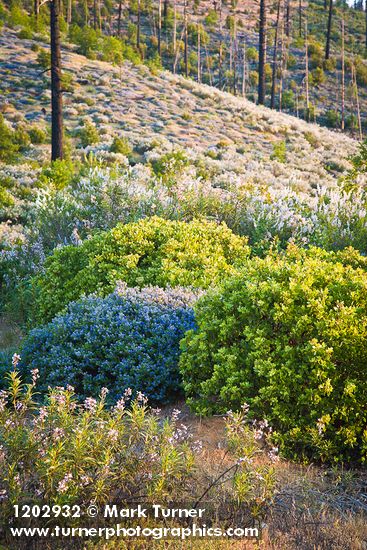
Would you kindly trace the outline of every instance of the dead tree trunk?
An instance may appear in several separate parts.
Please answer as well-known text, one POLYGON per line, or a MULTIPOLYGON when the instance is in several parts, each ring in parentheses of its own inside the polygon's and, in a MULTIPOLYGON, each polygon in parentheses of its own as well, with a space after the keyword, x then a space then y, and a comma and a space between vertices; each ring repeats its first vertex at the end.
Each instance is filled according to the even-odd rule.
POLYGON ((267 4, 266 0, 260 0, 260 15, 259 38, 259 59, 258 74, 259 78, 258 93, 258 104, 265 104, 266 88, 266 78, 265 71, 266 55, 267 39, 266 35, 267 17, 267 4))
MULTIPOLYGON (((120 38, 121 35, 121 30, 122 12, 122 0, 119 0, 118 15, 118 26, 117 33, 120 38)), ((96 22, 95 20, 95 24, 96 26, 96 22)))
POLYGON ((276 26, 274 42, 273 55, 272 79, 271 100, 271 108, 274 109, 275 105, 276 78, 277 66, 278 42, 279 31, 279 27, 281 8, 281 0, 278 0, 276 26))
POLYGON ((310 120, 310 113, 309 92, 309 66, 308 45, 308 24, 307 17, 306 15, 305 28, 305 76, 306 98, 306 118, 309 123, 310 120))
POLYGON ((343 132, 345 128, 345 28, 344 17, 342 20, 342 40, 341 63, 341 128, 343 132))
POLYGON ((331 32, 332 26, 333 6, 333 0, 329 0, 329 8, 328 19, 327 34, 326 38, 325 55, 325 59, 328 60, 330 56, 330 52, 331 32))
POLYGON ((52 119, 52 147, 51 160, 63 159, 63 124, 62 101, 61 57, 60 22, 60 4, 59 0, 52 0, 50 3, 50 23, 51 45, 51 97, 52 119))
POLYGON ((187 0, 185 0, 184 5, 184 58, 185 72, 185 76, 188 77, 188 72, 189 74, 188 67, 188 25, 187 4, 187 0))
POLYGON ((161 39, 162 19, 162 0, 158 0, 158 53, 161 58, 161 39))
POLYGON ((137 38, 136 36, 137 42, 137 48, 140 53, 140 43, 141 25, 141 2, 142 1, 138 0, 137 7, 137 38))

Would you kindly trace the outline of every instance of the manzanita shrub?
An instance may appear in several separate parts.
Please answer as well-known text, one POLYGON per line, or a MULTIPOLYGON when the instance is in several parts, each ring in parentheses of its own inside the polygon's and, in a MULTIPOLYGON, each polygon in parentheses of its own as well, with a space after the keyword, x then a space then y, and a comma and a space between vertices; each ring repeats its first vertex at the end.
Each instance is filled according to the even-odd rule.
POLYGON ((130 286, 139 286, 156 285, 161 287, 172 286, 192 286, 198 288, 206 288, 218 282, 225 276, 234 274, 239 266, 243 265, 249 254, 246 238, 234 235, 226 225, 202 220, 195 220, 189 223, 178 221, 170 221, 155 217, 124 225, 120 224, 110 231, 104 232, 86 241, 79 246, 67 246, 55 251, 53 255, 46 260, 44 274, 33 280, 34 286, 39 293, 36 302, 36 317, 40 320, 49 320, 70 302, 77 299, 82 295, 95 292, 104 296, 113 290, 118 280, 124 281, 130 286))
POLYGON ((178 365, 180 350, 179 343, 186 331, 195 327, 193 304, 200 292, 187 289, 163 289, 152 287, 140 290, 120 284, 116 292, 104 298, 91 296, 70 304, 66 313, 58 316, 49 323, 31 331, 23 346, 22 355, 22 364, 26 370, 38 368, 41 376, 40 387, 45 391, 48 385, 65 386, 70 383, 80 395, 97 397, 102 387, 109 387, 111 400, 117 400, 123 388, 129 387, 136 391, 143 391, 154 403, 164 403, 170 401, 182 391, 178 365))
POLYGON ((358 262, 358 253, 352 250, 336 253, 328 253, 315 248, 306 251, 290 245, 285 255, 271 254, 264 259, 256 258, 250 261, 243 273, 228 280, 217 290, 211 291, 196 304, 196 321, 199 329, 189 331, 182 343, 181 369, 186 393, 190 403, 196 411, 204 414, 238 408, 246 400, 256 415, 269 420, 277 431, 277 437, 288 454, 304 458, 311 457, 327 461, 365 461, 367 457, 367 382, 366 375, 367 353, 367 272, 357 264, 364 265, 363 257, 358 262))

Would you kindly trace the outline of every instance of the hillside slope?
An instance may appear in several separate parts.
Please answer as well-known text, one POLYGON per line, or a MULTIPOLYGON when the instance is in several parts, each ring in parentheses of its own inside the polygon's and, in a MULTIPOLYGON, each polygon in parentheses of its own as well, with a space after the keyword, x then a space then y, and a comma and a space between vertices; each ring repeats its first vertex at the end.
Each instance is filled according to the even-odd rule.
MULTIPOLYGON (((162 150, 173 148, 184 148, 190 157, 196 158, 204 155, 215 171, 228 177, 238 176, 243 184, 249 182, 279 187, 288 186, 303 192, 310 192, 319 185, 333 186, 340 175, 349 165, 347 158, 357 150, 357 142, 346 136, 254 104, 248 101, 166 72, 153 76, 145 66, 136 66, 126 63, 120 68, 103 62, 90 60, 73 52, 73 48, 69 46, 63 50, 63 62, 65 70, 71 76, 73 90, 64 95, 65 115, 65 126, 71 134, 88 118, 95 123, 102 135, 102 143, 88 148, 95 151, 107 149, 115 134, 122 134, 135 146, 151 140, 162 140, 162 150)), ((31 49, 32 41, 19 39, 14 31, 4 30, 0 36, 0 80, 1 110, 7 120, 14 124, 23 121, 49 127, 50 121, 50 95, 48 77, 37 61, 37 53, 31 49)), ((48 159, 48 146, 35 146, 29 153, 31 159, 48 159)))

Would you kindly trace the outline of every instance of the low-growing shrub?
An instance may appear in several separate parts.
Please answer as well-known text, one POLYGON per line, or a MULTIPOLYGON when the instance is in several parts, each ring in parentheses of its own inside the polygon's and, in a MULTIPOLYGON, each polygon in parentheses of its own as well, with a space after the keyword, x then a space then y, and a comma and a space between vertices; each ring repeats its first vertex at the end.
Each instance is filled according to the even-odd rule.
POLYGON ((91 121, 86 121, 83 127, 78 130, 77 134, 80 140, 81 147, 86 147, 98 143, 100 140, 100 136, 98 131, 95 125, 91 121))
POLYGON ((132 151, 132 149, 127 139, 116 136, 113 141, 110 148, 110 151, 114 153, 119 153, 124 155, 127 156, 131 155, 132 151))
POLYGON ((365 461, 367 457, 366 407, 367 389, 365 370, 367 359, 367 278, 365 257, 359 261, 357 251, 330 253, 314 248, 307 252, 292 245, 285 256, 272 254, 265 258, 251 260, 242 274, 229 279, 220 290, 211 291, 196 304, 196 319, 199 329, 188 332, 182 343, 181 368, 186 393, 191 405, 200 413, 223 412, 229 407, 238 409, 245 400, 249 403, 255 414, 268 419, 277 431, 277 437, 289 455, 332 461, 365 461))
POLYGON ((203 220, 194 220, 190 222, 169 221, 158 217, 153 217, 124 225, 120 224, 110 231, 102 233, 86 241, 81 246, 68 246, 55 251, 47 260, 45 266, 45 273, 34 280, 34 287, 38 294, 36 301, 36 316, 41 321, 50 319, 71 301, 78 299, 81 295, 96 292, 104 296, 113 290, 118 279, 124 281, 130 286, 141 286, 156 285, 161 287, 172 286, 193 286, 197 288, 205 288, 220 281, 224 276, 233 274, 249 255, 249 249, 246 238, 235 236, 225 224, 218 224, 203 220))
POLYGON ((148 398, 156 403, 166 403, 182 392, 178 366, 179 343, 185 332, 195 326, 192 305, 198 295, 185 289, 163 289, 152 287, 140 290, 120 285, 118 292, 105 298, 88 297, 70 305, 66 314, 58 316, 49 324, 31 331, 23 346, 22 363, 26 369, 39 369, 44 391, 49 386, 65 386, 71 383, 79 395, 97 397, 102 387, 108 386, 112 400, 118 399, 122 388, 130 387, 134 391, 142 390, 148 398))

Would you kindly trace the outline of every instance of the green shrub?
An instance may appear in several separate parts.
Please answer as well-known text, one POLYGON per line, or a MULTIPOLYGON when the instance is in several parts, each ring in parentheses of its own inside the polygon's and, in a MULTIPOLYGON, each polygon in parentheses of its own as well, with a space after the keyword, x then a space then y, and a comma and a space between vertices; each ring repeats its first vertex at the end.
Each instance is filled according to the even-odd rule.
POLYGON ((282 163, 286 163, 286 155, 287 151, 286 147, 286 143, 285 141, 281 141, 273 144, 273 152, 271 156, 272 161, 273 160, 277 160, 282 163))
POLYGON ((77 134, 80 140, 81 146, 84 147, 98 143, 100 140, 100 136, 98 131, 95 125, 91 121, 86 121, 83 127, 78 130, 77 134))
POLYGON ((110 151, 115 153, 119 153, 123 155, 127 156, 131 155, 132 151, 132 149, 127 139, 119 137, 115 137, 112 144, 111 143, 110 151))
POLYGON ((32 144, 42 144, 47 142, 47 135, 45 131, 41 128, 37 126, 34 126, 29 129, 28 133, 32 144))
POLYGON ((20 127, 14 130, 6 124, 5 120, 2 114, 0 114, 0 160, 6 162, 13 162, 21 151, 25 149, 30 144, 29 136, 23 127, 20 127))
POLYGON ((325 113, 327 126, 334 128, 340 127, 341 119, 340 115, 337 111, 333 110, 329 110, 325 113))
POLYGON ((29 28, 23 28, 19 31, 18 36, 21 39, 32 39, 33 35, 33 33, 31 29, 29 28))
POLYGON ((182 343, 181 370, 189 403, 200 413, 224 412, 229 408, 238 409, 245 400, 256 415, 268 419, 276 430, 276 435, 287 455, 333 461, 365 461, 367 457, 367 410, 365 405, 367 398, 367 385, 365 371, 367 360, 367 284, 366 259, 353 250, 332 254, 315 248, 306 251, 290 246, 285 256, 270 255, 264 259, 252 259, 243 273, 230 279, 218 290, 209 291, 196 305, 197 331, 189 331, 182 343))
POLYGON ((234 235, 225 224, 218 225, 212 222, 195 220, 189 223, 165 220, 155 217, 124 225, 120 224, 110 231, 102 233, 85 242, 80 246, 68 246, 55 251, 53 255, 46 260, 45 273, 32 282, 39 290, 36 308, 39 320, 49 320, 71 301, 78 299, 81 295, 97 292, 101 295, 105 295, 115 288, 116 281, 121 280, 132 286, 156 285, 161 287, 178 286, 205 288, 220 281, 224 276, 235 273, 237 266, 243 264, 249 252, 245 239, 234 235))
POLYGON ((76 170, 74 164, 69 160, 61 159, 57 159, 43 169, 39 178, 39 182, 43 185, 53 185, 57 189, 62 189, 71 183, 75 175, 76 170))
POLYGON ((49 51, 44 49, 40 49, 37 55, 37 61, 43 69, 50 69, 51 65, 51 56, 49 51))
POLYGON ((184 170, 190 163, 185 151, 177 150, 163 155, 157 159, 151 161, 152 168, 157 177, 161 178, 164 183, 177 178, 184 170))
POLYGON ((324 83, 326 79, 325 73, 321 67, 317 67, 310 73, 309 77, 309 81, 311 86, 318 86, 324 83))

